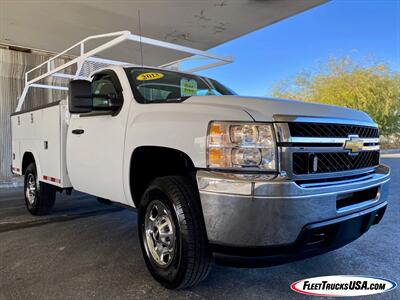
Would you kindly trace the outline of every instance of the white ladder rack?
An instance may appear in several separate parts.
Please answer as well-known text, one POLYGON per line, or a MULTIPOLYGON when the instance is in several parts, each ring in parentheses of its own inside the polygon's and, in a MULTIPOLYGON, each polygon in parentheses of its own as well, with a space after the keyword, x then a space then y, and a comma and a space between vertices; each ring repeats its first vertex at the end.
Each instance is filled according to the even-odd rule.
POLYGON ((96 56, 94 56, 125 41, 131 41, 144 44, 156 46, 162 48, 174 50, 185 53, 192 54, 193 56, 158 66, 159 67, 166 68, 177 65, 181 62, 193 59, 203 58, 216 60, 216 62, 206 64, 185 71, 190 73, 234 62, 232 57, 216 55, 208 52, 180 45, 154 39, 133 34, 129 31, 121 31, 104 34, 90 36, 77 43, 25 73, 25 86, 18 102, 16 112, 20 111, 27 95, 28 91, 30 87, 67 91, 68 87, 49 84, 38 84, 39 81, 49 77, 54 77, 63 78, 69 80, 83 78, 88 78, 80 75, 83 66, 85 62, 89 62, 100 63, 108 65, 132 65, 132 63, 107 59, 96 56), (58 58, 65 56, 74 49, 79 49, 80 55, 77 57, 59 66, 55 67, 53 62, 58 58), (113 38, 110 40, 100 45, 95 48, 85 52, 85 43, 89 41, 103 38, 113 38), (29 76, 32 72, 37 71, 42 68, 45 68, 46 72, 30 79, 29 76), (61 71, 76 64, 76 72, 72 74, 61 71))

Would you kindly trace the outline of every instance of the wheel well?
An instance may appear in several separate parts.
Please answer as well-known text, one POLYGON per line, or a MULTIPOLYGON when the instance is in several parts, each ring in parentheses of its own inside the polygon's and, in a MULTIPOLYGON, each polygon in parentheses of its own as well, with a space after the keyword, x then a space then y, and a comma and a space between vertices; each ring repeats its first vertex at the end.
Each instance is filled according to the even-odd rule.
POLYGON ((130 186, 134 203, 137 208, 138 206, 142 195, 152 180, 158 177, 172 175, 183 175, 187 176, 196 183, 195 175, 196 171, 194 164, 188 155, 181 151, 172 148, 153 146, 143 146, 135 149, 131 157, 130 174, 130 186))
POLYGON ((35 160, 33 154, 30 152, 25 152, 23 157, 22 164, 22 174, 25 174, 25 172, 27 168, 32 162, 35 163, 35 160))

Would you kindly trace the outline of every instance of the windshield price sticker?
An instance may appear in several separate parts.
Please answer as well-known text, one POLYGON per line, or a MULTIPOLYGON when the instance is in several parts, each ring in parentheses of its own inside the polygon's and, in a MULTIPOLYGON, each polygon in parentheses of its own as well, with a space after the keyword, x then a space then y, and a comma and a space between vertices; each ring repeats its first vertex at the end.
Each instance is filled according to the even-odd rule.
POLYGON ((181 81, 180 85, 181 87, 181 96, 192 96, 197 94, 197 81, 192 79, 189 80, 185 78, 182 78, 181 81))
POLYGON ((138 75, 136 78, 137 80, 141 81, 152 80, 159 79, 165 76, 161 73, 151 72, 146 72, 148 73, 143 73, 138 75))

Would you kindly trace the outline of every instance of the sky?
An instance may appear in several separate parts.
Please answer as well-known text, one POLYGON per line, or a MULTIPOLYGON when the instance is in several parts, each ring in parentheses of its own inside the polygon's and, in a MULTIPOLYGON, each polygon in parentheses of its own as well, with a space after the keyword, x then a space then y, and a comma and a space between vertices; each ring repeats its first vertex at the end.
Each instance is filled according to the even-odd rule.
POLYGON ((332 57, 338 58, 349 55, 356 61, 364 61, 368 57, 372 57, 374 61, 385 62, 395 71, 400 71, 400 0, 334 0, 327 3, 221 45, 210 50, 210 52, 225 55, 232 55, 236 58, 234 63, 200 72, 199 74, 216 79, 241 95, 258 96, 268 96, 273 85, 281 80, 289 79, 304 70, 312 70, 332 57))

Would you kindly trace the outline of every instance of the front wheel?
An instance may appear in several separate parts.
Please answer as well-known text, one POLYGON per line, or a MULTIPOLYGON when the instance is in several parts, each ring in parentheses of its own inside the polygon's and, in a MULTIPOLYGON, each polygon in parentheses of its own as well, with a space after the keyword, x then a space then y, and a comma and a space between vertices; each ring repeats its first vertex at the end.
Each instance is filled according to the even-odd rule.
POLYGON ((154 278, 167 288, 174 289, 190 287, 205 279, 210 269, 211 263, 211 256, 208 249, 208 243, 199 197, 196 187, 188 178, 180 176, 168 176, 155 179, 144 194, 140 204, 139 211, 138 225, 140 240, 145 261, 150 272, 154 278))
POLYGON ((54 205, 56 194, 56 190, 54 186, 45 183, 38 180, 37 175, 36 165, 32 162, 27 168, 25 175, 24 181, 25 201, 27 209, 32 215, 46 215, 50 212, 54 205))

